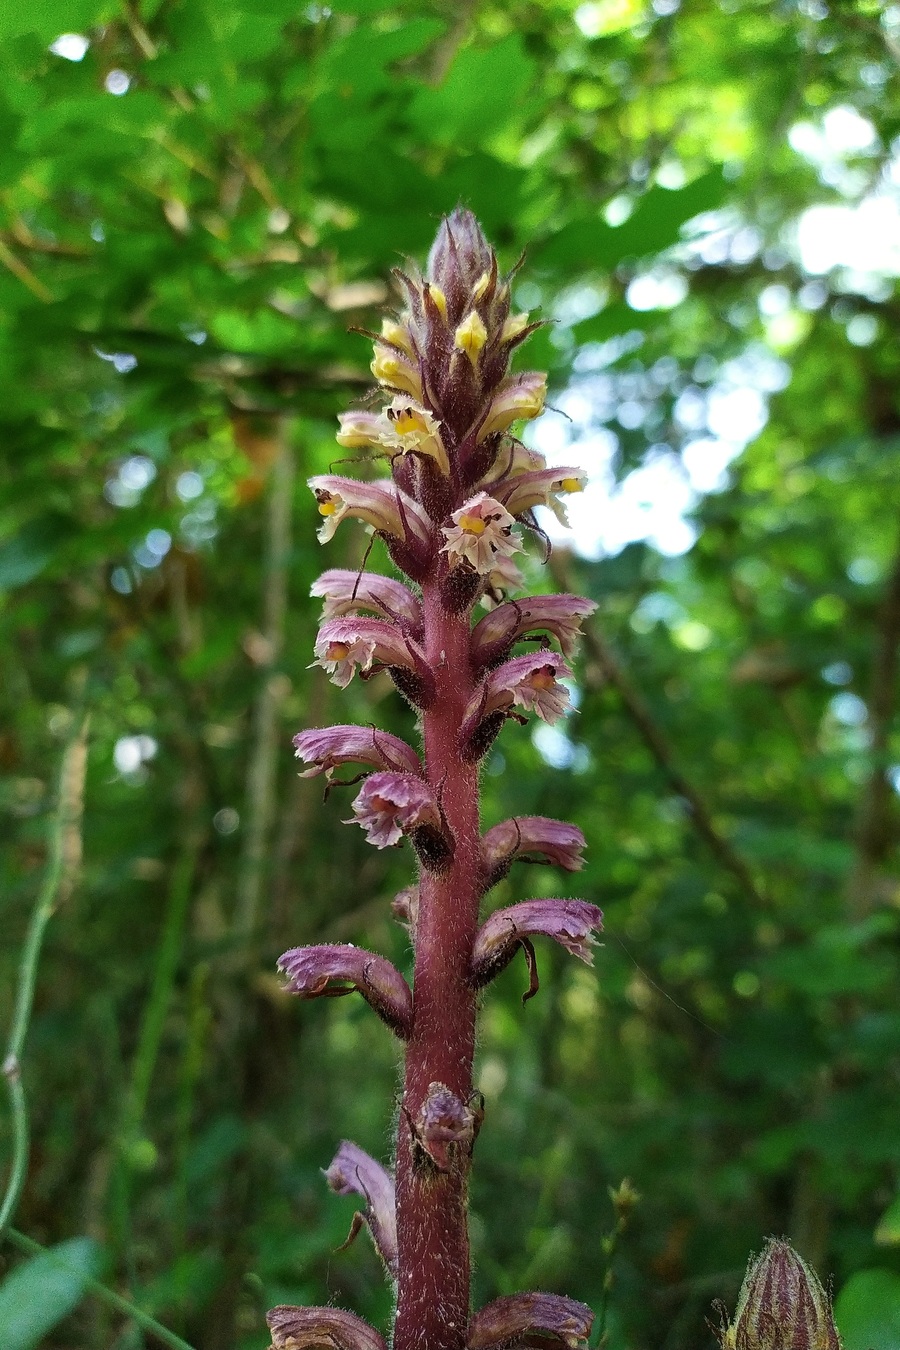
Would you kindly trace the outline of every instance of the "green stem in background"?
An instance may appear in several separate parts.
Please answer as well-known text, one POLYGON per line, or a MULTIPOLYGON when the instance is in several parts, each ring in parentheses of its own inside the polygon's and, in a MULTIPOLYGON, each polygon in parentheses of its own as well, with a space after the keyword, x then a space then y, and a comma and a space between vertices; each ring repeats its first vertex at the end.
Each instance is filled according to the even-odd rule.
POLYGON ((127 1224, 130 1168, 133 1162, 132 1152, 141 1128, 174 988, 187 916, 203 840, 203 832, 196 817, 187 827, 182 848, 173 870, 152 986, 142 1019, 128 1087, 125 1094, 117 1143, 117 1157, 110 1189, 116 1200, 120 1246, 124 1244, 127 1224))
MULTIPOLYGON (((190 1344, 160 1324, 152 1317, 100 1282, 92 1278, 83 1279, 84 1290, 126 1316, 164 1345, 174 1350, 195 1350, 190 1344)), ((44 1255, 54 1257, 63 1267, 68 1264, 65 1259, 18 1231, 10 1228, 4 1235, 9 1243, 24 1254, 31 1256, 44 1255)))
POLYGON ((613 1263, 618 1250, 619 1243, 627 1228, 633 1208, 641 1198, 634 1189, 629 1179, 625 1178, 616 1189, 610 1188, 609 1193, 614 1208, 615 1220, 613 1227, 602 1240, 601 1246, 606 1265, 601 1297, 596 1313, 594 1334, 597 1350, 605 1350, 609 1337, 606 1327, 610 1294, 614 1283, 613 1263))
POLYGON ((19 968, 19 979, 12 1026, 3 1063, 3 1075, 7 1082, 13 1125, 12 1162, 0 1212, 0 1238, 12 1220, 26 1179, 30 1147, 27 1102, 21 1078, 21 1060, 32 1013, 39 960, 47 926, 56 909, 71 893, 81 859, 81 827, 87 754, 88 714, 80 713, 73 718, 73 731, 62 756, 56 810, 50 827, 49 856, 44 880, 31 916, 19 968))
POLYGON ((247 784, 247 799, 243 849, 238 877, 235 917, 236 947, 248 968, 252 965, 255 949, 253 940, 259 920, 260 901, 266 872, 268 840, 276 810, 279 719, 281 706, 291 686, 278 667, 283 649, 287 606, 295 460, 288 439, 288 424, 279 418, 267 431, 277 446, 271 474, 265 534, 262 631, 257 660, 263 668, 263 677, 255 705, 247 784))

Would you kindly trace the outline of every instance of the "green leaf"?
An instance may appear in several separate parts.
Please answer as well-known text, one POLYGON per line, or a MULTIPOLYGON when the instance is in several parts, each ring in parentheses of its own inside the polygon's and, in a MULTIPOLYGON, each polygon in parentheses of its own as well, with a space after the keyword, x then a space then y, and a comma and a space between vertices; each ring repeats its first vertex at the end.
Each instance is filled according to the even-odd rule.
POLYGON ((33 1350, 54 1326, 76 1308, 84 1295, 86 1283, 95 1273, 99 1264, 100 1249, 92 1239, 76 1238, 62 1243, 18 1266, 0 1286, 0 1342, 5 1350, 33 1350))
POLYGON ((844 1350, 896 1350, 900 1342, 900 1276, 888 1270, 872 1269, 855 1273, 840 1292, 835 1305, 835 1318, 844 1341, 844 1350))
POLYGON ((413 100, 410 112, 414 123, 436 140, 449 143, 474 137, 480 147, 496 131, 520 115, 534 75, 534 65, 526 55, 519 38, 513 34, 488 49, 469 47, 459 53, 439 89, 421 88, 413 100))
POLYGON ((892 1203, 882 1217, 875 1231, 875 1241, 881 1245, 900 1245, 900 1195, 892 1203))
POLYGON ((49 513, 26 524, 11 538, 0 545, 0 590, 12 590, 28 583, 42 573, 51 561, 59 545, 69 538, 72 532, 72 523, 58 513, 49 513))
POLYGON ((673 246, 679 240, 682 226, 697 215, 720 206, 726 197, 727 184, 720 169, 712 169, 677 192, 654 186, 640 199, 630 217, 621 225, 610 227, 597 212, 593 217, 574 221, 537 247, 534 255, 543 266, 588 267, 609 271, 625 258, 641 258, 673 246))
POLYGON ((12 3, 0 5, 0 40, 34 33, 50 42, 65 32, 82 32, 114 16, 119 8, 114 0, 40 0, 34 5, 20 5, 12 3))

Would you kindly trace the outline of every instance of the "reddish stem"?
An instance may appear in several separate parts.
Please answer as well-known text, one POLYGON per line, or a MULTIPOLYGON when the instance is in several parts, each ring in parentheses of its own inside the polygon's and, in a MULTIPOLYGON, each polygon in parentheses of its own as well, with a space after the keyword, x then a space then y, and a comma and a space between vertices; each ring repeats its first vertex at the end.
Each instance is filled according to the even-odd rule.
POLYGON ((407 1046, 404 1097, 399 1123, 396 1173, 399 1268, 394 1350, 464 1350, 469 1312, 470 1263, 467 1220, 467 1189, 470 1160, 460 1148, 450 1172, 439 1172, 412 1140, 412 1126, 432 1083, 443 1083, 466 1105, 471 1100, 476 1000, 468 975, 482 889, 477 766, 460 760, 459 732, 474 685, 469 656, 470 615, 450 615, 442 608, 437 581, 423 586, 426 655, 436 681, 436 700, 424 717, 426 773, 438 795, 455 847, 452 865, 440 875, 422 871, 416 938, 412 1033, 407 1046))

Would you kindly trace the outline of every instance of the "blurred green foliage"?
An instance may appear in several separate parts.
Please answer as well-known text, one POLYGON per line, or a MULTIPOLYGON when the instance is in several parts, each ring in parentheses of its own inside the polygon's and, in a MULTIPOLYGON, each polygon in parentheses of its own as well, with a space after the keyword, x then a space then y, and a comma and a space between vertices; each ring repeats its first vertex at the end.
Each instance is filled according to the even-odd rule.
MULTIPOLYGON (((337 1255, 354 1207, 327 1194, 319 1173, 344 1135, 387 1158, 398 1077, 393 1045, 360 1000, 300 1006, 280 994, 273 961, 290 944, 350 939, 409 963, 387 902, 410 877, 409 856, 377 854, 339 823, 347 804, 297 779, 289 738, 300 727, 357 718, 410 735, 411 714, 379 679, 337 698, 309 661, 317 615, 308 588, 322 567, 360 563, 366 540, 350 528, 323 554, 304 477, 337 462, 333 414, 366 395, 368 345, 348 328, 376 326, 398 260, 425 252, 440 214, 465 201, 510 265, 527 249, 520 303, 558 320, 527 348, 528 366, 549 366, 557 394, 586 375, 593 427, 615 430, 617 476, 692 443, 715 390, 759 370, 769 421, 694 512, 695 546, 670 557, 639 541, 596 563, 554 552, 570 586, 599 601, 598 625, 581 666, 581 712, 552 743, 509 727, 485 768, 485 823, 532 811, 577 820, 591 845, 577 893, 604 906, 608 938, 592 972, 542 951, 542 995, 522 1009, 523 970, 510 969, 486 995, 478 1071, 488 1108, 476 1161, 472 1217, 478 1299, 535 1286, 601 1302, 612 1187, 628 1175, 643 1197, 618 1248, 608 1322, 612 1350, 682 1350, 709 1344, 712 1299, 734 1299, 749 1252, 781 1231, 840 1289, 849 1350, 869 1344, 873 1289, 895 1319, 900 1265, 895 1222, 900 1157, 896 700, 900 622, 898 346, 894 281, 842 267, 811 280, 793 242, 806 209, 889 191, 900 126, 900 14, 871 0, 639 0, 337 1, 303 8, 275 0, 51 0, 0 9, 0 507, 2 1015, 9 1022, 22 941, 46 861, 57 769, 82 679, 91 720, 80 882, 51 922, 23 1069, 32 1118, 32 1159, 16 1226, 47 1244, 85 1235, 103 1246, 108 1283, 203 1350, 255 1350, 267 1343, 261 1313, 274 1302, 338 1302, 384 1324, 390 1299, 365 1243, 337 1255), (873 129, 830 166, 792 148, 789 131, 851 109, 873 129), (677 273, 687 294, 676 307, 634 308, 634 278, 677 273), (90 39, 80 61, 47 50, 65 32, 90 39)), ((84 1350, 141 1345, 139 1330, 93 1298, 40 1344, 84 1350)), ((504 881, 495 903, 558 891, 559 877, 540 867, 504 881)))

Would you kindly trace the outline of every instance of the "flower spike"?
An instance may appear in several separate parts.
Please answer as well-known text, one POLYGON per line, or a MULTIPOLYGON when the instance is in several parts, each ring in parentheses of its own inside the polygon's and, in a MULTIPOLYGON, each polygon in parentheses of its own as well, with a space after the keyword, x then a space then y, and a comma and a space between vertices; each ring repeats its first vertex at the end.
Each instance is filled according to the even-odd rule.
MULTIPOLYGON (((397 1287, 391 1350, 580 1350, 590 1328, 590 1310, 570 1299, 539 1293, 509 1296, 471 1317, 467 1192, 471 1158, 485 1110, 472 1082, 478 991, 522 949, 531 974, 526 1000, 539 989, 533 937, 545 934, 588 963, 601 912, 583 900, 541 899, 501 909, 478 927, 479 899, 519 860, 579 870, 585 840, 576 826, 539 816, 516 816, 481 834, 477 763, 507 720, 525 723, 530 712, 550 724, 568 712, 569 659, 593 601, 571 595, 519 598, 524 579, 513 561, 527 531, 542 536, 534 511, 585 485, 580 469, 555 468, 515 436, 516 424, 538 416, 545 404, 548 383, 542 372, 509 373, 512 353, 541 323, 511 309, 512 271, 505 276, 473 213, 460 207, 443 220, 423 272, 414 263, 394 272, 403 302, 372 337, 376 403, 340 414, 337 443, 372 460, 385 476, 375 483, 326 473, 311 479, 326 543, 346 516, 361 520, 408 582, 341 567, 325 571, 311 589, 324 605, 314 656, 339 687, 383 669, 418 712, 424 753, 373 727, 343 725, 300 732, 294 742, 306 776, 331 776, 346 762, 359 766, 352 817, 379 850, 409 840, 418 857, 418 875, 394 899, 391 912, 407 928, 415 956, 413 989, 386 959, 348 945, 293 948, 280 961, 291 991, 303 998, 359 992, 406 1043, 404 1081, 397 1131, 396 1179, 354 1144, 342 1143, 326 1175, 333 1190, 362 1196, 349 1238, 367 1223, 397 1287), (472 619, 479 601, 488 612, 472 619)), ((341 1310, 279 1308, 269 1315, 275 1350, 386 1350, 378 1333, 341 1310)))
POLYGON ((412 1017, 412 999, 409 986, 393 965, 384 958, 348 944, 327 944, 292 949, 282 955, 277 967, 287 975, 286 991, 305 999, 327 996, 341 996, 357 990, 390 1028, 402 1039, 408 1038, 412 1017))

